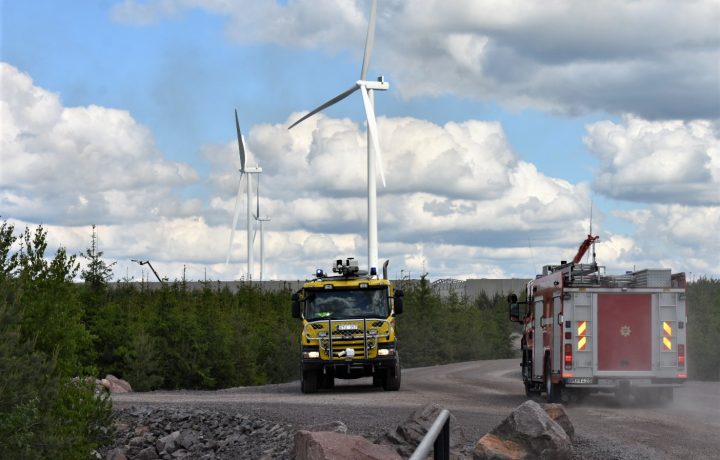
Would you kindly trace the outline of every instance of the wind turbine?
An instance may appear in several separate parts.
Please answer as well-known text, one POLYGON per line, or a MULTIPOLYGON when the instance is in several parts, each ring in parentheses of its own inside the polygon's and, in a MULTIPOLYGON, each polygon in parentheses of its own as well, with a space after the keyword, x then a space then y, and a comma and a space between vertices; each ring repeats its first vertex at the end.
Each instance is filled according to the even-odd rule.
POLYGON ((377 0, 372 0, 360 78, 347 90, 313 110, 292 124, 288 129, 292 128, 306 119, 344 99, 356 91, 360 90, 367 121, 367 152, 368 206, 368 272, 377 274, 378 260, 377 221, 376 175, 379 172, 384 187, 385 179, 382 164, 382 157, 378 139, 377 125, 374 110, 374 90, 389 90, 389 85, 381 75, 376 81, 369 81, 365 79, 373 46, 377 5, 377 0))
POLYGON ((228 255, 227 253, 226 264, 229 263, 236 226, 240 211, 240 204, 242 192, 242 178, 247 175, 246 184, 246 196, 247 208, 246 212, 247 232, 247 279, 252 281, 253 265, 253 246, 252 223, 251 216, 252 212, 251 199, 251 192, 252 174, 261 174, 263 169, 256 165, 255 167, 246 167, 246 155, 243 137, 240 128, 237 111, 235 109, 235 116, 240 162, 240 177, 236 199, 235 209, 229 244, 228 255))
MULTIPOLYGON (((264 238, 263 223, 270 221, 270 218, 266 216, 262 216, 260 213, 259 194, 260 176, 258 175, 256 194, 256 212, 252 215, 259 224, 260 238, 260 266, 259 281, 263 281, 264 255, 264 238)), ((255 234, 257 233, 257 226, 253 235, 253 247, 254 245, 255 234)))

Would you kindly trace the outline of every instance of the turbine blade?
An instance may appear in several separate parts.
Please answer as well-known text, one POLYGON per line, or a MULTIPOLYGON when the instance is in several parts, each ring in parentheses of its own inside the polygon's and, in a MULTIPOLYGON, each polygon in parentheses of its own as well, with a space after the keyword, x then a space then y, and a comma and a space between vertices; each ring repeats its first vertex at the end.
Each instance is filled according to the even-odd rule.
POLYGON ((376 119, 374 113, 374 108, 368 94, 367 88, 363 87, 361 92, 362 96, 367 119, 368 130, 374 153, 376 157, 376 169, 380 174, 383 186, 384 188, 386 185, 382 162, 382 156, 379 144, 376 119))
POLYGON ((347 97, 358 89, 359 89, 359 85, 355 84, 353 86, 339 95, 323 104, 307 114, 301 118, 291 125, 290 125, 288 129, 291 129, 306 119, 330 106, 331 106, 347 97))
POLYGON ((375 25, 376 20, 377 0, 373 0, 371 6, 364 53, 363 62, 361 71, 360 80, 365 80, 370 61, 374 41, 375 25))
POLYGON ((232 224, 228 251, 226 260, 226 264, 229 264, 231 254, 235 231, 240 211, 240 204, 242 192, 242 180, 243 174, 241 173, 238 189, 238 193, 236 197, 236 201, 233 222, 232 224))
POLYGON ((235 116, 237 136, 239 151, 241 166, 241 172, 245 171, 246 156, 243 137, 242 137, 237 111, 235 108, 235 116))

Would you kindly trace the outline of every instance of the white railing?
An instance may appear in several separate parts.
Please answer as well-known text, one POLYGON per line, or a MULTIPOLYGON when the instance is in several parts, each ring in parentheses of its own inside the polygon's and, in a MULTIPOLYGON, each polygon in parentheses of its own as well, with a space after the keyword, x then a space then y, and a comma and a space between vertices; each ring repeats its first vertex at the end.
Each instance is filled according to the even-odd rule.
POLYGON ((425 460, 430 452, 431 448, 434 450, 434 460, 449 460, 450 442, 449 417, 450 413, 447 409, 443 409, 438 416, 410 458, 410 460, 425 460))

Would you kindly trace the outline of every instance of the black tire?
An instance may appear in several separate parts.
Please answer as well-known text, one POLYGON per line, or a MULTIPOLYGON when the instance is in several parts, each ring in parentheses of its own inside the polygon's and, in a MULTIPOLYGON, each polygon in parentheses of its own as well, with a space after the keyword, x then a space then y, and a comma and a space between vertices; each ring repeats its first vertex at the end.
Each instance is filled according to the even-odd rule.
POLYGON ((328 371, 328 372, 322 375, 321 380, 321 388, 327 389, 331 389, 334 388, 335 384, 334 375, 333 373, 328 371))
POLYGON ((312 393, 316 393, 318 389, 318 372, 314 371, 303 371, 301 381, 301 392, 307 394, 312 393))
POLYGON ((551 374, 551 368, 550 359, 548 358, 545 362, 545 377, 544 375, 545 383, 546 399, 548 403, 552 403, 559 402, 561 397, 561 389, 559 384, 552 383, 551 374))
POLYGON ((527 351, 523 351, 523 356, 521 365, 523 381, 525 390, 525 394, 527 398, 531 398, 536 392, 533 384, 531 380, 531 363, 528 358, 529 354, 527 351))
POLYGON ((534 394, 532 382, 524 382, 525 394, 527 398, 532 398, 534 394))
POLYGON ((401 383, 401 369, 399 359, 395 363, 395 367, 392 369, 387 369, 385 372, 385 378, 383 384, 383 389, 386 391, 395 391, 399 390, 401 383))
POLYGON ((383 387, 384 385, 385 378, 386 372, 385 370, 376 370, 373 374, 373 386, 376 387, 383 387))

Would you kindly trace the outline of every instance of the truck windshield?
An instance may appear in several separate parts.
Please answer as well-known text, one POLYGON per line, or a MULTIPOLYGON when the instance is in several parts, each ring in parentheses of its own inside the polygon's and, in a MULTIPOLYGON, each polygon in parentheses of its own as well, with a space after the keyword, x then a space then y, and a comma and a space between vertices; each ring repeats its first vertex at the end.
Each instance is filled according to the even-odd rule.
POLYGON ((308 320, 327 319, 362 318, 370 317, 381 318, 386 318, 389 314, 386 289, 363 289, 361 290, 320 290, 308 292, 307 297, 306 311, 308 320))

